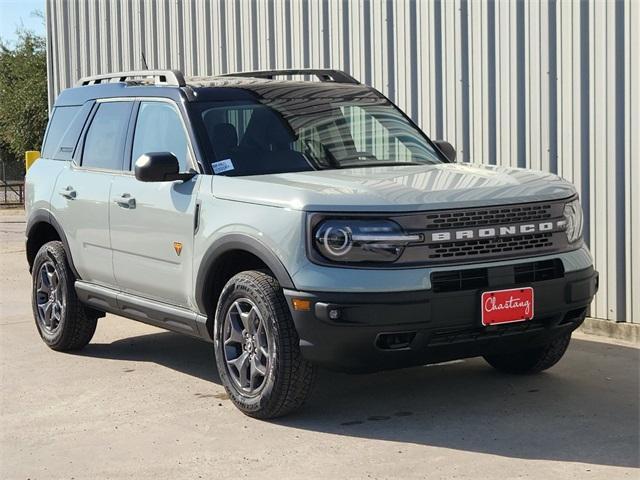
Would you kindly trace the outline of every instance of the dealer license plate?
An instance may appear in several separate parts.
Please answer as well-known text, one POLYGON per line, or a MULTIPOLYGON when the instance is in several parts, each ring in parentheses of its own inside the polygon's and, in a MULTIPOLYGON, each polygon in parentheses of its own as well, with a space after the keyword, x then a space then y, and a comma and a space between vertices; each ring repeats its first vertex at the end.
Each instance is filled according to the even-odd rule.
POLYGON ((486 326, 507 323, 531 320, 534 315, 534 293, 533 288, 529 287, 492 291, 482 293, 481 313, 482 324, 486 326))

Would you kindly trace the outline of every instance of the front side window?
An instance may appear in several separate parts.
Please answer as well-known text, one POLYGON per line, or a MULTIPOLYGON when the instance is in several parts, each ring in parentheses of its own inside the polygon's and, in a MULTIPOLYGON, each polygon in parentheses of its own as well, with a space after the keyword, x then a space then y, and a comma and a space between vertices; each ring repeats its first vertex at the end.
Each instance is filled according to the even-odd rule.
POLYGON ((178 160, 181 172, 186 172, 190 168, 187 136, 178 112, 173 106, 167 103, 150 101, 152 102, 141 102, 137 117, 133 143, 131 169, 135 166, 135 162, 142 154, 153 152, 169 152, 174 154, 178 160))
POLYGON ((426 138, 400 111, 384 98, 338 99, 333 98, 295 99, 278 98, 264 103, 247 101, 235 103, 209 103, 200 105, 200 114, 209 138, 214 173, 217 165, 222 165, 224 175, 250 175, 314 170, 384 166, 433 164, 442 162, 442 158, 434 149, 426 138))
POLYGON ((99 104, 85 138, 82 160, 82 167, 112 170, 122 170, 123 162, 123 153, 128 124, 132 106, 132 102, 103 102, 99 104))

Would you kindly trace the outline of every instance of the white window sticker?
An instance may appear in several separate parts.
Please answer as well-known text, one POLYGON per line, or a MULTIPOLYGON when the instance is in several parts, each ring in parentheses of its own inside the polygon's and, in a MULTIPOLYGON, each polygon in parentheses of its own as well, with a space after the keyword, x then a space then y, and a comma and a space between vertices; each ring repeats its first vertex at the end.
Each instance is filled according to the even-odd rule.
POLYGON ((234 169, 233 163, 232 163, 231 159, 225 159, 220 161, 214 162, 212 163, 212 167, 215 174, 217 174, 229 171, 234 169))

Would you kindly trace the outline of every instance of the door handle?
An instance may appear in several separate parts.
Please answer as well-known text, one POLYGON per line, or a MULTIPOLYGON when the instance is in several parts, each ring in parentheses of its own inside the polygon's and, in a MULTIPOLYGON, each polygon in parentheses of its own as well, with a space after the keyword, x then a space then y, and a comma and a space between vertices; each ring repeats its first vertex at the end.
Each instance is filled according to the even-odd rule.
POLYGON ((124 208, 127 208, 132 209, 136 207, 136 199, 126 192, 119 197, 114 198, 113 202, 124 208))
POLYGON ((78 194, 72 186, 68 186, 64 189, 59 191, 59 194, 65 198, 70 200, 74 200, 78 194))

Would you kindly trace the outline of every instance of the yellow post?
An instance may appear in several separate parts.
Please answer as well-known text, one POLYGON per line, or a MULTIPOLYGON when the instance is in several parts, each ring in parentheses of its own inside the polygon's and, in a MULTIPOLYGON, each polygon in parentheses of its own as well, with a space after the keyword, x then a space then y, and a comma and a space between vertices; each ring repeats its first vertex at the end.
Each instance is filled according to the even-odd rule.
POLYGON ((25 171, 27 171, 37 159, 41 157, 40 151, 26 151, 25 154, 25 171))

